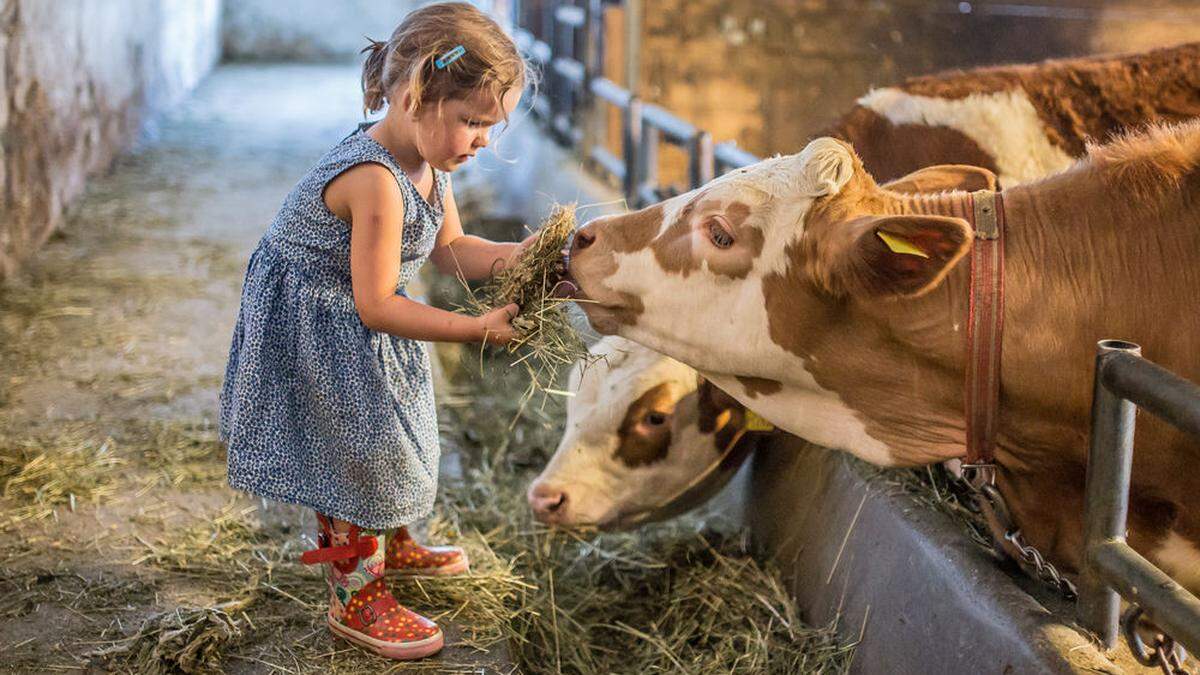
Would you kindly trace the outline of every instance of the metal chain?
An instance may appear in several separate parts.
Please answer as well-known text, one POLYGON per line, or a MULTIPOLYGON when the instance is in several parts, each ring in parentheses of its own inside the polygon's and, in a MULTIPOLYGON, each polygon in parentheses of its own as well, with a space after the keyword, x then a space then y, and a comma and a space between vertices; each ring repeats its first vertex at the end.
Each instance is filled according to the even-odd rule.
MULTIPOLYGON (((1004 531, 1003 538, 1018 552, 1018 564, 1025 573, 1057 590, 1067 601, 1075 601, 1078 595, 1076 586, 1068 579, 1034 547, 1025 541, 1019 528, 1015 527, 1006 502, 995 484, 995 466, 990 464, 963 465, 964 472, 959 480, 978 502, 976 506, 982 510, 985 503, 1004 531)), ((1187 652, 1168 635, 1155 633, 1153 647, 1148 647, 1136 630, 1137 624, 1144 611, 1136 605, 1132 605, 1122 618, 1122 629, 1134 658, 1147 667, 1159 667, 1165 675, 1192 675, 1183 665, 1188 656, 1187 652)))
POLYGON ((1158 667, 1166 675, 1191 675, 1183 665, 1188 655, 1185 649, 1172 638, 1160 632, 1155 634, 1152 647, 1148 647, 1136 628, 1144 610, 1136 605, 1132 605, 1123 615, 1121 621, 1122 632, 1132 654, 1138 662, 1147 667, 1158 667))
POLYGON ((1013 522, 1010 511, 1004 498, 995 484, 995 465, 989 464, 967 464, 963 466, 964 471, 961 480, 977 501, 986 503, 997 520, 1003 533, 1003 539, 1014 547, 1020 556, 1017 560, 1020 567, 1027 575, 1053 588, 1068 601, 1076 601, 1078 594, 1075 585, 1068 579, 1034 547, 1025 541, 1021 532, 1013 522))
POLYGON ((1046 560, 1042 554, 1034 547, 1025 542, 1019 529, 1008 529, 1004 535, 1004 539, 1013 545, 1020 554, 1020 560, 1028 574, 1028 568, 1033 567, 1033 577, 1055 588, 1067 601, 1073 601, 1077 599, 1078 595, 1076 586, 1068 579, 1061 574, 1053 564, 1046 560))

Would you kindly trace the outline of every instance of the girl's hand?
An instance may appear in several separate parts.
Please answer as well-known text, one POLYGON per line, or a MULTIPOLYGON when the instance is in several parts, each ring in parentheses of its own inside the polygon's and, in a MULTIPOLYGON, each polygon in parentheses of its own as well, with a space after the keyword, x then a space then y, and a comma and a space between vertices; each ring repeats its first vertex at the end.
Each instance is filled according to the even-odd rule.
POLYGON ((505 306, 492 310, 477 318, 480 325, 480 341, 485 341, 489 344, 501 346, 505 345, 513 339, 515 331, 511 324, 512 319, 518 314, 519 308, 517 304, 511 303, 505 306))

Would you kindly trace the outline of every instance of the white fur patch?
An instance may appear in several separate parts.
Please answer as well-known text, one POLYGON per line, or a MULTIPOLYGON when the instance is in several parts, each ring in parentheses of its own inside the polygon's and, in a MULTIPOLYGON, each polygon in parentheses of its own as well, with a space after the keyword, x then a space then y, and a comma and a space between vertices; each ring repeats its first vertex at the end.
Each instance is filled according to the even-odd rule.
POLYGON ((867 434, 865 426, 850 407, 845 404, 836 393, 822 389, 814 383, 811 390, 786 385, 779 392, 751 397, 743 386, 732 376, 704 375, 740 402, 782 429, 816 444, 847 452, 874 465, 883 466, 895 465, 896 461, 886 445, 867 434))
POLYGON ((1193 542, 1184 538, 1177 533, 1172 531, 1161 547, 1155 550, 1151 556, 1156 565, 1190 591, 1195 594, 1200 594, 1200 548, 1193 542))
POLYGON ((883 116, 894 124, 913 124, 949 127, 964 133, 995 159, 1000 181, 1006 187, 1040 178, 1069 167, 1075 160, 1061 149, 1051 143, 1035 108, 1024 91, 1018 90, 972 95, 954 100, 908 94, 896 88, 876 89, 860 99, 856 103, 883 116))

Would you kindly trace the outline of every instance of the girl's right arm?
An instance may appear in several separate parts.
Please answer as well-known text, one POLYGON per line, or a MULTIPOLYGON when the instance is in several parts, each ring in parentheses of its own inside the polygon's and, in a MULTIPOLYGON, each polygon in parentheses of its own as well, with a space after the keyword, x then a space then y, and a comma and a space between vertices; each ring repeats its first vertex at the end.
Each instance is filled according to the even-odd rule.
POLYGON ((360 318, 368 328, 406 338, 429 341, 506 343, 512 339, 513 331, 510 322, 517 312, 516 304, 499 308, 477 318, 435 308, 395 294, 401 260, 401 239, 404 216, 403 200, 394 177, 388 169, 376 164, 363 164, 350 169, 331 181, 326 190, 325 200, 331 211, 351 224, 350 261, 354 302, 360 318))

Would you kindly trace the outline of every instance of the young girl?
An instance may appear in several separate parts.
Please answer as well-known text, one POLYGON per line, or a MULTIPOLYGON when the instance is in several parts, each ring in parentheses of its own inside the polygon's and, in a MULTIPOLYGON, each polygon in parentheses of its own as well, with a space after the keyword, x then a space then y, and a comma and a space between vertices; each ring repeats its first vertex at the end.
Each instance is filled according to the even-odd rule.
POLYGON ((303 555, 304 563, 325 563, 330 592, 329 627, 337 635, 392 659, 418 658, 440 651, 444 640, 438 625, 398 604, 385 584, 385 575, 443 575, 467 572, 467 559, 461 549, 417 545, 404 526, 430 513, 437 483, 439 448, 429 357, 419 340, 504 343, 511 339, 515 304, 476 318, 441 310, 407 299, 403 289, 429 257, 442 272, 478 279, 511 262, 527 244, 493 242, 463 234, 448 176, 488 144, 490 128, 511 114, 528 79, 526 65, 515 46, 492 19, 464 2, 426 6, 409 14, 386 43, 371 43, 362 78, 365 108, 373 112, 389 105, 382 121, 363 125, 328 152, 293 188, 250 260, 221 396, 220 434, 228 446, 229 484, 259 496, 313 508, 318 520, 318 548, 303 555))

